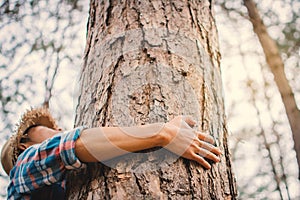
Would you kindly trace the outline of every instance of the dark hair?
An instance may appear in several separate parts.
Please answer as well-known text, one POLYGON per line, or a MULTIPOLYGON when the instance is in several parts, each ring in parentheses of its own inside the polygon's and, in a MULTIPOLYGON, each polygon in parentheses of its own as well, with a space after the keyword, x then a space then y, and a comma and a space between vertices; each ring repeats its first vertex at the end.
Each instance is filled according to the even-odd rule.
MULTIPOLYGON (((41 125, 37 124, 34 124, 36 125, 33 125, 27 128, 24 132, 21 138, 20 139, 19 143, 25 143, 31 141, 29 137, 28 136, 29 131, 33 128, 41 125)), ((17 155, 20 155, 23 151, 24 150, 18 149, 19 150, 19 154, 17 155)))

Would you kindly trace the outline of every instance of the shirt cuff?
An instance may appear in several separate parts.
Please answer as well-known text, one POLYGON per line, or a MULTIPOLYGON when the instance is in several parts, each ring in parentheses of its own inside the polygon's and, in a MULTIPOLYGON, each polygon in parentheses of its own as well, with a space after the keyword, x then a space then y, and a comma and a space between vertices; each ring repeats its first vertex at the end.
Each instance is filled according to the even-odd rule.
POLYGON ((66 169, 70 170, 71 169, 77 169, 84 168, 86 165, 79 160, 75 153, 75 143, 76 141, 79 137, 84 129, 88 128, 84 126, 81 126, 69 131, 65 134, 63 134, 60 143, 60 156, 64 164, 66 169))

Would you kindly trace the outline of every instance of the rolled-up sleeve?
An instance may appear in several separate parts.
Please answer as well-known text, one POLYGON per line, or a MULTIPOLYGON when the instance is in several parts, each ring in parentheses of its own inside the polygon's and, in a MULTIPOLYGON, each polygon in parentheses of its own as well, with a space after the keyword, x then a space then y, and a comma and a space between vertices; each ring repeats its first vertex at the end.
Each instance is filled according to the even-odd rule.
POLYGON ((62 162, 63 162, 66 169, 78 169, 83 167, 84 165, 78 158, 75 153, 75 143, 76 141, 79 137, 81 133, 85 128, 86 127, 80 127, 75 129, 74 129, 66 134, 62 135, 59 148, 60 148, 60 155, 62 162))

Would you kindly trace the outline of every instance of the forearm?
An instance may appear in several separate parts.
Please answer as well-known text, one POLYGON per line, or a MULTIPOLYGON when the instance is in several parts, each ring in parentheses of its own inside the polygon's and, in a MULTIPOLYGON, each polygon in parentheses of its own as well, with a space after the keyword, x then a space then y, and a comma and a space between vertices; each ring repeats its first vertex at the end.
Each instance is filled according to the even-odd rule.
POLYGON ((161 146, 165 143, 165 139, 163 131, 162 132, 163 124, 161 123, 152 124, 143 126, 127 127, 119 128, 121 127, 101 127, 97 128, 87 129, 83 131, 80 137, 75 144, 75 152, 77 156, 81 161, 86 162, 95 162, 107 160, 111 159, 115 157, 123 155, 130 152, 134 152, 155 147, 161 146))
POLYGON ((75 153, 80 160, 84 162, 99 162, 111 159, 115 157, 123 155, 130 152, 134 152, 158 146, 163 147, 179 156, 196 161, 209 170, 211 166, 204 158, 217 162, 221 159, 218 157, 221 153, 220 149, 214 146, 214 140, 210 135, 197 131, 192 128, 196 122, 189 117, 185 116, 178 116, 166 124, 159 123, 142 126, 126 127, 107 127, 88 129, 84 130, 80 137, 76 142, 75 147, 75 153))

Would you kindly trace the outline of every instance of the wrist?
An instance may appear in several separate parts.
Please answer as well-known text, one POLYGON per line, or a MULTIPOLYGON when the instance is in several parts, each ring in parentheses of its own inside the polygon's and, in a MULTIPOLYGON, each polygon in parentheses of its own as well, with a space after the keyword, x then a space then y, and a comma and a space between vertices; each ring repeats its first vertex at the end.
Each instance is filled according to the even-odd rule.
POLYGON ((169 144, 172 140, 173 139, 171 127, 168 127, 170 126, 166 123, 163 123, 162 126, 162 128, 158 135, 159 137, 159 146, 163 147, 169 144))
POLYGON ((147 141, 153 145, 150 146, 155 147, 162 147, 168 144, 169 142, 169 138, 165 128, 165 123, 154 123, 150 124, 133 127, 122 127, 122 130, 128 135, 132 136, 136 138, 148 140, 147 141))

